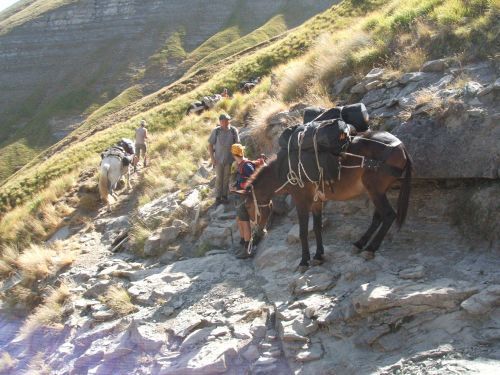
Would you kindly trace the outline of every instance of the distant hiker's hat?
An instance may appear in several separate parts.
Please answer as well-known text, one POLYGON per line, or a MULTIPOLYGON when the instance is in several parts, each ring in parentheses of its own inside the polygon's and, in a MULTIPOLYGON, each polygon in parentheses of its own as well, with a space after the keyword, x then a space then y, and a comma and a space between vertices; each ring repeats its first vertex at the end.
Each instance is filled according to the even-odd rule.
POLYGON ((231 146, 231 153, 236 156, 243 157, 245 148, 244 146, 238 143, 236 143, 231 146))
POLYGON ((224 113, 219 116, 219 120, 230 120, 231 118, 230 116, 224 113))
POLYGON ((146 125, 146 121, 144 119, 140 121, 140 125, 146 126, 144 125, 146 125))

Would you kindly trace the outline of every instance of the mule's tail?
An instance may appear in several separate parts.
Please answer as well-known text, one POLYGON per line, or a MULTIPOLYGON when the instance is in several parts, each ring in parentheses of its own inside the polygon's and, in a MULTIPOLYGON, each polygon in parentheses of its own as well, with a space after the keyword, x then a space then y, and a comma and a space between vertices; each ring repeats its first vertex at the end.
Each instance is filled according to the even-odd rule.
POLYGON ((109 183, 108 174, 110 166, 109 164, 103 164, 101 168, 99 179, 99 190, 100 196, 102 201, 106 204, 108 203, 109 187, 109 183))
POLYGON ((399 195, 398 199, 396 223, 398 228, 400 229, 404 223, 406 218, 409 204, 410 193, 411 189, 412 165, 413 163, 411 157, 404 146, 403 151, 407 161, 404 170, 404 175, 402 181, 399 195))

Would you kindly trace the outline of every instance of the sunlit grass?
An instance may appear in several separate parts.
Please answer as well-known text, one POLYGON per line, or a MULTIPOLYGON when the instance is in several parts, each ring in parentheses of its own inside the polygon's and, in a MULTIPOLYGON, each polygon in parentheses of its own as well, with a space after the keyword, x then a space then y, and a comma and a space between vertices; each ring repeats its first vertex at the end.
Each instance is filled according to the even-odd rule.
POLYGON ((137 308, 131 301, 130 295, 128 294, 127 290, 122 287, 118 286, 111 286, 107 291, 105 295, 102 297, 102 301, 106 306, 117 314, 121 316, 127 315, 137 310, 137 308))

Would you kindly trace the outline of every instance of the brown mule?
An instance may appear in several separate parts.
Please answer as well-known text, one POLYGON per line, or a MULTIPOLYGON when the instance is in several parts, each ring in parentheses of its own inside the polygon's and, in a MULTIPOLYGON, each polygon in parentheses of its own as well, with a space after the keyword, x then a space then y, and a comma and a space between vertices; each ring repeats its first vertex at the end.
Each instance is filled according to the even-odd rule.
POLYGON ((308 241, 308 230, 309 212, 313 213, 313 224, 317 245, 316 252, 313 259, 314 265, 323 262, 322 223, 322 214, 323 200, 346 201, 367 192, 375 207, 371 224, 365 234, 354 243, 355 251, 367 260, 372 258, 395 219, 399 229, 405 221, 409 202, 412 166, 411 158, 401 141, 388 132, 367 132, 352 139, 346 151, 341 154, 341 171, 339 180, 333 182, 332 189, 325 186, 324 191, 318 192, 316 185, 307 181, 302 188, 287 180, 288 160, 286 155, 272 159, 267 166, 260 168, 249 181, 249 192, 246 201, 246 206, 251 218, 261 229, 265 228, 271 210, 270 201, 275 193, 290 193, 296 206, 299 220, 302 249, 302 257, 299 268, 302 272, 309 266, 310 256, 308 241), (396 213, 389 202, 385 194, 393 184, 402 177, 396 213), (317 200, 318 194, 322 199, 317 200))

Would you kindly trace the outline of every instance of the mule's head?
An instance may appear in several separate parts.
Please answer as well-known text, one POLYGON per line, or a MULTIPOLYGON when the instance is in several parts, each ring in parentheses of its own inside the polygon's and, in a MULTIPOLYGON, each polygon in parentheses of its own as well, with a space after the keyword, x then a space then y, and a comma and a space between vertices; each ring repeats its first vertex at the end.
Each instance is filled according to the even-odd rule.
POLYGON ((244 195, 245 199, 245 207, 249 215, 250 219, 253 223, 257 225, 259 230, 262 231, 265 229, 272 211, 272 200, 268 197, 264 196, 254 189, 250 184, 245 192, 239 192, 240 195, 244 195))

